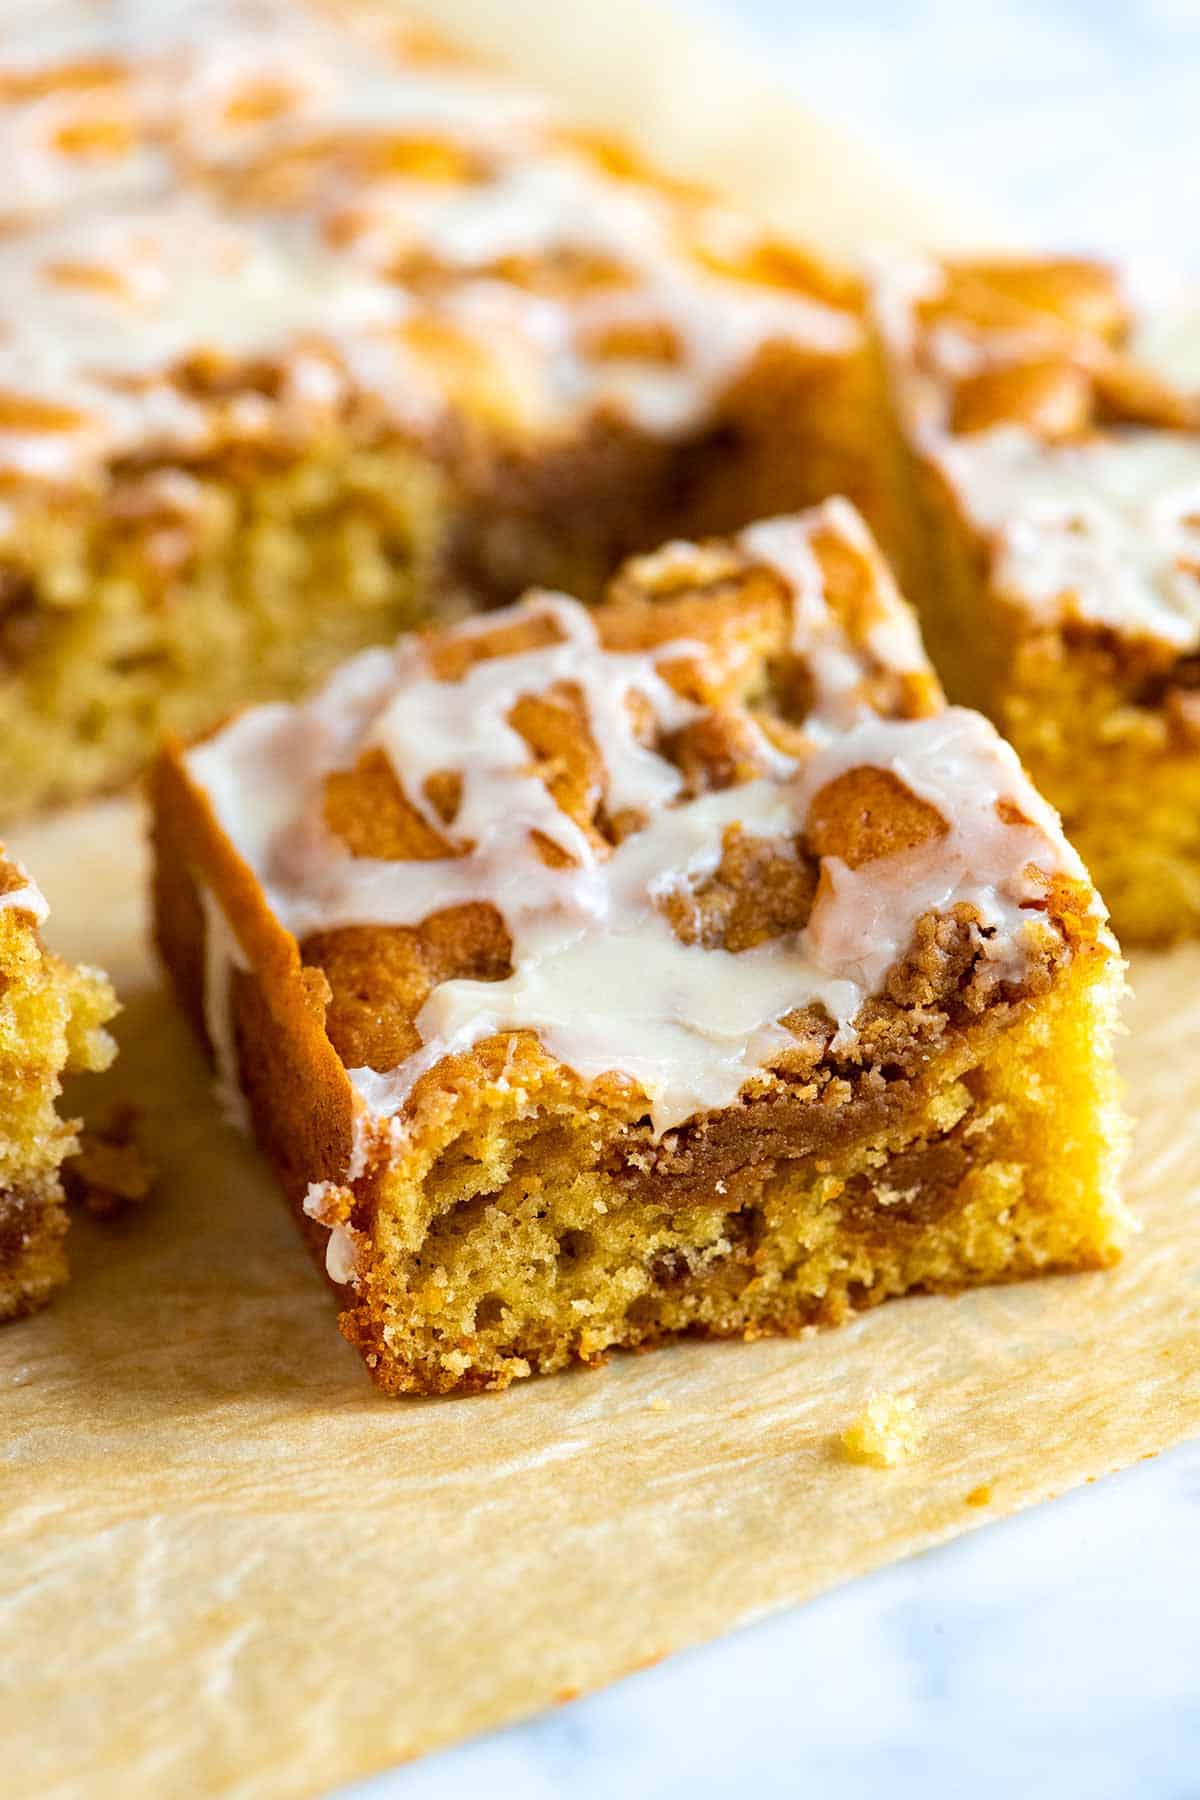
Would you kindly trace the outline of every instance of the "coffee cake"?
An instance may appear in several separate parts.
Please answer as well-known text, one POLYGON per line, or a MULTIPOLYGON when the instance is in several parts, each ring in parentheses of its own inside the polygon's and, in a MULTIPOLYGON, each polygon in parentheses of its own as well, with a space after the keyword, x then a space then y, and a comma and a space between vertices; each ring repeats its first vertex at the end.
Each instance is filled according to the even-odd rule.
POLYGON ((625 566, 594 611, 542 590, 508 610, 359 655, 303 704, 251 708, 193 749, 169 748, 155 773, 156 935, 179 991, 214 1057, 226 1109, 252 1126, 342 1301, 341 1327, 391 1392, 470 1391, 689 1332, 744 1337, 834 1323, 891 1295, 1107 1265, 1119 1252, 1124 1216, 1114 1185, 1123 1132, 1109 1047, 1121 969, 1095 888, 1011 750, 977 713, 946 706, 912 622, 862 522, 843 501, 698 546, 677 542, 625 566))

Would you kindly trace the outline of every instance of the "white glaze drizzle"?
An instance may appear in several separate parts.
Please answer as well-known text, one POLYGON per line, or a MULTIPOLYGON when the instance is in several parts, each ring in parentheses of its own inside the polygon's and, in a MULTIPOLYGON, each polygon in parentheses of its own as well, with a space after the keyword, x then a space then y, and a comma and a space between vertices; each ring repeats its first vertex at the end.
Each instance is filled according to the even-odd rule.
POLYGON ((462 63, 414 62, 405 80, 394 80, 393 63, 405 63, 403 16, 352 3, 328 9, 317 0, 40 0, 21 17, 7 18, 0 46, 0 144, 8 177, 0 208, 9 219, 150 196, 209 165, 230 163, 305 130, 375 124, 413 130, 427 129, 480 146, 526 141, 555 115, 551 103, 497 74, 462 63), (92 81, 72 76, 87 64, 99 65, 92 81))
POLYGON ((333 1196, 341 1191, 336 1183, 327 1182, 309 1182, 302 1206, 304 1214, 329 1229, 325 1252, 325 1268, 330 1279, 340 1285, 356 1285, 357 1261, 354 1231, 331 1214, 330 1207, 333 1196))
POLYGON ((0 391, 62 409, 58 421, 0 407, 0 467, 36 482, 84 481, 114 452, 202 448, 216 430, 294 429, 345 394, 368 394, 406 430, 426 433, 455 400, 445 377, 403 335, 421 322, 465 338, 527 417, 559 430, 612 407, 654 432, 690 429, 767 342, 784 340, 840 355, 858 341, 852 318, 802 295, 713 276, 683 246, 690 229, 703 236, 705 209, 607 174, 564 141, 554 109, 490 70, 404 58, 395 17, 354 6, 343 23, 310 0, 53 0, 0 44, 0 80, 91 58, 115 64, 115 79, 90 86, 61 81, 33 98, 0 87, 0 155, 7 172, 0 214, 28 221, 0 238, 0 391), (183 392, 173 374, 181 357, 206 352, 267 357, 284 369, 290 414, 244 396, 244 419, 183 392), (509 259, 578 253, 610 263, 620 274, 550 299, 504 273, 509 259), (374 135, 464 151, 468 163, 451 178, 425 177, 356 154, 374 135), (292 153, 303 198, 257 191, 254 171, 292 153), (404 284, 404 260, 416 252, 442 271, 435 293, 419 296, 404 284), (117 147, 65 152, 61 135, 111 123, 117 147), (278 91, 266 117, 236 110, 265 85, 278 91))
POLYGON ((1200 436, 1135 428, 1113 431, 1079 444, 1045 445, 1020 429, 1005 428, 942 444, 937 458, 958 491, 970 520, 991 536, 994 578, 1002 590, 1056 620, 1071 615, 1133 635, 1142 633, 1186 652, 1200 645, 1200 436))
MULTIPOLYGON (((978 715, 952 708, 921 720, 882 720, 860 706, 815 734, 796 760, 774 755, 768 773, 742 786, 684 799, 675 767, 639 741, 626 700, 635 693, 667 732, 699 713, 664 683, 659 668, 698 649, 682 642, 631 655, 601 651, 591 615, 563 597, 542 595, 462 630, 486 630, 501 618, 546 614, 563 636, 547 647, 476 662, 459 681, 437 680, 416 642, 355 659, 305 706, 255 708, 188 756, 234 847, 255 871, 275 916, 298 938, 352 924, 411 925, 466 899, 496 905, 513 941, 513 973, 501 982, 447 981, 434 990, 416 1020, 423 1047, 396 1070, 348 1072, 370 1116, 394 1119, 424 1072, 493 1034, 534 1029, 547 1050, 589 1082, 616 1070, 640 1085, 657 1133, 701 1111, 727 1105, 792 1041, 780 1019, 793 1009, 819 1002, 850 1043, 858 1010, 909 947, 919 917, 964 902, 976 907, 984 952, 1010 977, 1025 967, 1030 904, 1045 890, 1037 871, 1085 877, 1052 812, 1030 787, 1013 753, 978 715), (695 885, 720 864, 725 830, 735 824, 789 852, 821 787, 860 765, 886 769, 943 817, 945 833, 923 847, 852 869, 830 856, 807 928, 738 955, 681 943, 663 914, 662 900, 695 885), (322 815, 325 776, 373 746, 385 750, 415 805, 429 773, 452 768, 462 777, 461 803, 451 831, 467 854, 403 864, 355 857, 329 832, 322 815), (637 808, 648 820, 610 852, 563 815, 529 768, 530 750, 506 721, 518 697, 566 684, 579 694, 606 766, 609 804, 637 808), (552 838, 574 862, 550 868, 535 850, 532 832, 552 838), (1020 819, 1007 824, 996 809, 1006 800, 1020 819)), ((746 533, 739 542, 750 557, 771 546, 773 567, 790 570, 798 622, 815 606, 797 531, 814 530, 824 514, 746 533)), ((879 639, 887 649, 905 633, 888 629, 879 639)))
POLYGON ((892 576, 859 513, 844 499, 834 498, 807 515, 761 521, 743 530, 738 541, 749 554, 775 569, 785 580, 792 596, 793 618, 792 649, 805 660, 814 685, 813 709, 805 723, 810 736, 827 733, 854 721, 862 713, 864 676, 875 667, 895 674, 928 675, 929 665, 913 613, 900 596, 892 576), (840 537, 866 562, 876 602, 865 629, 852 645, 826 600, 823 575, 811 541, 818 526, 840 537))
MULTIPOLYGON (((339 397, 351 380, 355 353, 373 356, 371 372, 395 407, 415 373, 415 396, 430 385, 396 339, 395 328, 407 314, 406 297, 365 270, 347 267, 304 231, 254 232, 221 215, 204 195, 179 195, 87 220, 73 216, 0 243, 0 291, 13 320, 0 338, 0 393, 63 409, 62 419, 49 425, 35 408, 25 418, 0 406, 0 466, 27 476, 64 482, 102 456, 152 442, 177 449, 201 448, 213 429, 212 408, 183 391, 170 375, 177 363, 195 353, 215 348, 231 356, 252 355, 271 342, 290 344, 288 401, 308 418, 339 397)), ((223 422, 246 437, 281 422, 279 410, 246 393, 223 422)), ((409 420, 428 418, 433 402, 427 397, 424 415, 409 401, 409 420)))

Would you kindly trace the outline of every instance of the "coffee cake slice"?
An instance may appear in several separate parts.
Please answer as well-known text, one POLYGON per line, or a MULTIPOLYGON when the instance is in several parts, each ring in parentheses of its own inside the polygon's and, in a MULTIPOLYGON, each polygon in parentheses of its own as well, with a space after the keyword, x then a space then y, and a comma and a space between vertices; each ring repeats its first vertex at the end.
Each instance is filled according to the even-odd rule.
POLYGON ((879 290, 879 317, 890 360, 897 415, 914 490, 907 576, 932 654, 952 698, 983 708, 1009 737, 1086 860, 1123 938, 1162 942, 1200 931, 1200 305, 1136 306, 1113 271, 1087 262, 1011 262, 908 265, 884 277, 879 290))
POLYGON ((620 144, 579 129, 551 103, 367 0, 44 0, 15 14, 0 39, 0 141, 6 178, 0 202, 0 818, 123 782, 153 756, 162 728, 191 735, 245 702, 301 692, 351 653, 419 621, 510 599, 532 580, 592 598, 620 558, 675 534, 719 529, 840 492, 871 501, 873 416, 863 397, 877 380, 858 281, 766 233, 713 195, 654 173, 620 144))
POLYGON ((357 657, 306 703, 249 710, 192 750, 169 749, 155 777, 156 921, 161 952, 216 1061, 225 1104, 250 1122, 343 1302, 342 1327, 388 1392, 472 1391, 688 1332, 749 1337, 833 1323, 888 1296, 1109 1264, 1124 1231, 1115 1178, 1123 1134, 1109 1046, 1122 969, 1095 888, 1010 749, 977 713, 946 707, 907 610, 856 513, 834 503, 697 546, 678 542, 624 567, 595 611, 544 591, 501 613, 357 657))
POLYGON ((56 1107, 64 1075, 107 1067, 115 1050, 104 1027, 117 1008, 108 982, 95 969, 70 967, 44 947, 39 929, 49 913, 44 897, 27 871, 0 848, 0 1322, 40 1307, 68 1277, 62 1239, 68 1227, 59 1170, 63 1161, 77 1146, 77 1123, 60 1118, 56 1107))

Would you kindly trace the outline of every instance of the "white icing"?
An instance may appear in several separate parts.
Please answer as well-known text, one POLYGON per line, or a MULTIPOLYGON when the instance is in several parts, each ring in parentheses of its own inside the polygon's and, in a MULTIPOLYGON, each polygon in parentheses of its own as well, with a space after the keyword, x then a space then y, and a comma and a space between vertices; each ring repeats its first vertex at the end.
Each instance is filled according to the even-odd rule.
POLYGON ((8 20, 0 50, 0 96, 6 77, 13 90, 0 105, 0 146, 7 176, 0 212, 15 217, 152 196, 198 163, 224 164, 308 130, 373 125, 416 132, 427 129, 484 147, 527 137, 552 117, 551 105, 492 72, 452 64, 423 66, 396 82, 390 66, 403 49, 401 20, 380 17, 374 30, 361 5, 333 9, 291 0, 42 0, 23 20, 8 20), (89 62, 108 65, 108 78, 85 84, 68 78, 71 68, 89 62), (66 71, 47 91, 22 93, 18 78, 66 71), (81 149, 71 147, 71 134, 113 126, 116 135, 81 149), (265 83, 279 103, 262 114, 244 109, 265 83))
MULTIPOLYGON (((188 761, 239 854, 255 869, 277 918, 298 937, 355 924, 416 925, 436 911, 470 899, 496 905, 511 936, 513 973, 501 982, 447 981, 433 991, 416 1021, 423 1048, 397 1069, 349 1071, 370 1116, 395 1117, 423 1073, 495 1033, 535 1030, 545 1048, 589 1082, 616 1070, 640 1085, 656 1132, 731 1101, 792 1041, 780 1020, 793 1009, 819 1002, 849 1042, 858 1010, 909 946, 919 917, 964 902, 977 908, 983 944, 1008 976, 1024 968, 1029 905, 1044 892, 1037 871, 1084 876, 1051 811, 1031 789, 1013 753, 978 715, 954 709, 917 721, 885 721, 863 710, 810 737, 799 758, 767 757, 768 773, 742 786, 686 799, 675 766, 640 742, 628 700, 635 694, 664 733, 699 715, 664 682, 659 668, 702 650, 682 642, 631 655, 601 651, 592 615, 559 596, 541 596, 463 630, 486 630, 503 617, 546 615, 562 636, 546 647, 476 662, 459 681, 437 680, 419 642, 357 658, 305 706, 258 708, 191 753, 188 761), (946 832, 925 846, 853 869, 829 856, 808 927, 738 955, 679 942, 663 912, 664 898, 685 893, 720 864, 725 830, 734 824, 790 853, 815 794, 837 776, 860 765, 886 769, 942 815, 946 832), (351 856, 322 820, 324 777, 370 747, 383 748, 415 805, 430 773, 454 769, 462 779, 461 805, 449 833, 464 854, 427 861, 389 862, 351 856), (609 809, 634 808, 648 821, 612 850, 562 814, 530 767, 530 749, 507 722, 518 698, 566 686, 579 696, 605 764, 609 809), (552 839, 572 862, 549 868, 533 834, 552 839), (996 808, 1007 800, 1025 822, 1005 823, 996 808)), ((799 532, 817 528, 812 518, 745 533, 742 548, 792 571, 799 617, 816 607, 799 532)), ((914 652, 904 631, 885 630, 880 644, 914 652)))
POLYGON ((711 276, 684 248, 690 233, 703 237, 704 208, 606 174, 567 143, 552 108, 491 71, 404 57, 396 19, 357 5, 342 19, 310 0, 51 0, 14 23, 0 44, 0 225, 0 397, 22 396, 63 409, 60 420, 0 418, 0 469, 50 483, 84 479, 115 452, 201 448, 216 428, 288 429, 350 394, 366 394, 404 429, 427 433, 455 397, 431 358, 406 344, 403 328, 453 329, 534 418, 559 427, 614 407, 653 432, 691 429, 767 342, 783 339, 838 355, 858 341, 854 320, 805 296, 711 276), (183 392, 172 377, 181 357, 201 352, 271 357, 286 373, 284 418, 259 401, 244 418, 183 392), (506 274, 510 261, 574 254, 615 267, 619 276, 549 298, 506 274), (464 154, 464 167, 425 178, 370 151, 380 139, 464 154), (26 77, 91 60, 111 67, 109 79, 82 85, 63 72, 46 93, 23 88, 26 77), (404 287, 405 259, 415 256, 441 272, 428 295, 404 287), (64 148, 81 129, 118 132, 91 149, 64 148), (262 171, 287 166, 297 187, 259 187, 262 171), (262 92, 277 105, 254 112, 262 92))
POLYGON ((36 882, 22 863, 11 856, 6 857, 0 846, 0 862, 7 861, 9 868, 14 869, 21 878, 21 885, 0 893, 0 909, 5 909, 24 912, 30 915, 38 925, 44 924, 49 915, 49 906, 36 882))
POLYGON ((1019 429, 1007 428, 940 444, 936 456, 956 487, 970 520, 993 536, 994 577, 1003 589, 1057 618, 1065 613, 1130 633, 1140 632, 1186 651, 1200 645, 1200 436, 1134 427, 1075 445, 1044 445, 1019 429))
POLYGON ((815 704, 805 726, 811 736, 847 724, 861 712, 863 680, 870 664, 896 674, 928 675, 929 666, 914 615, 899 594, 893 579, 860 515, 843 499, 833 499, 803 518, 781 518, 758 522, 742 532, 738 541, 750 555, 775 568, 788 584, 793 597, 793 649, 804 658, 813 680, 815 704), (851 646, 827 603, 821 569, 811 542, 816 524, 839 536, 867 561, 878 603, 858 640, 851 646))
MULTIPOLYGON (((413 369, 396 344, 394 328, 406 312, 404 296, 363 269, 350 268, 301 232, 256 233, 221 216, 203 196, 176 197, 85 221, 74 217, 0 243, 0 291, 11 323, 0 337, 0 391, 66 409, 63 423, 49 430, 36 414, 12 424, 0 407, 0 466, 31 476, 66 480, 81 461, 151 441, 180 448, 202 443, 209 429, 209 409, 171 384, 165 373, 184 357, 210 349, 241 357, 291 340, 296 402, 309 412, 337 397, 345 379, 324 396, 311 385, 321 362, 302 350, 303 339, 320 339, 348 370, 358 346, 375 346, 376 366, 388 355, 383 394, 398 393, 413 369)), ((254 431, 255 414, 244 409, 237 423, 242 431, 254 431)))

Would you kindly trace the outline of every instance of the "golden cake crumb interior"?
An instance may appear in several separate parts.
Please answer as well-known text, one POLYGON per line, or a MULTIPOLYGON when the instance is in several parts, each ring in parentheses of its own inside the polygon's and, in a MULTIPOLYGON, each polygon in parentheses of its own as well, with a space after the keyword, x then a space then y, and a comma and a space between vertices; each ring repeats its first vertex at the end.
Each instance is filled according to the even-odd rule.
POLYGON ((900 1466, 918 1454, 925 1437, 925 1424, 912 1396, 885 1391, 871 1396, 862 1410, 845 1430, 841 1438, 842 1447, 851 1461, 873 1467, 884 1469, 900 1466))

